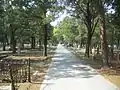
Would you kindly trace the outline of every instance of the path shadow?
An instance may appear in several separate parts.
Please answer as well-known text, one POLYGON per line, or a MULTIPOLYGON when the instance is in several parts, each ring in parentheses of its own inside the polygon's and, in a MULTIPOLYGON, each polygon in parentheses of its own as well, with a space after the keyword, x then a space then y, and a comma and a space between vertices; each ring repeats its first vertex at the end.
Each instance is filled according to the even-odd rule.
POLYGON ((95 76, 99 74, 98 73, 90 67, 86 65, 82 64, 85 63, 79 60, 77 60, 77 58, 72 54, 68 52, 69 53, 59 53, 54 56, 53 60, 54 60, 51 67, 50 68, 46 77, 48 77, 45 79, 49 80, 53 79, 66 78, 90 78, 95 76))

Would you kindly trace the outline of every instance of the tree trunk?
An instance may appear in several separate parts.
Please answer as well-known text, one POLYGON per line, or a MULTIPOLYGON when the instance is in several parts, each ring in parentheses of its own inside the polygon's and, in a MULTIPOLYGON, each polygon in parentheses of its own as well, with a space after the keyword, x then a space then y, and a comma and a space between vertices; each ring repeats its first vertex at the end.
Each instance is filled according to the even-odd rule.
POLYGON ((80 42, 80 48, 82 48, 83 44, 84 43, 80 42))
POLYGON ((12 53, 16 53, 16 43, 15 36, 15 32, 17 28, 13 30, 13 26, 14 25, 10 24, 11 35, 10 40, 11 45, 12 53))
POLYGON ((6 41, 4 36, 3 38, 3 51, 7 50, 6 49, 6 41))
POLYGON ((98 0, 95 4, 96 4, 96 8, 98 12, 99 16, 100 24, 100 33, 101 45, 102 57, 104 67, 105 66, 109 66, 108 59, 108 48, 107 44, 106 35, 105 22, 105 13, 104 4, 102 0, 98 0))
POLYGON ((47 25, 46 23, 44 26, 44 53, 43 51, 44 56, 47 56, 47 35, 48 37, 47 32, 47 28, 48 30, 47 25))
POLYGON ((97 54, 101 54, 99 52, 99 45, 97 48, 97 54))
POLYGON ((35 37, 33 35, 31 38, 31 49, 35 49, 35 37))
POLYGON ((88 31, 87 41, 86 46, 85 57, 86 55, 89 59, 90 53, 91 40, 92 37, 88 31))
MULTIPOLYGON (((14 38, 12 41, 12 52, 15 53, 16 53, 16 40, 14 38)), ((13 37, 15 38, 14 35, 13 37)))
POLYGON ((81 49, 83 46, 83 39, 81 34, 80 46, 81 49))
POLYGON ((42 43, 40 38, 39 40, 39 50, 43 49, 42 48, 42 43))
POLYGON ((6 44, 7 43, 3 42, 3 51, 7 50, 6 49, 6 44))
POLYGON ((105 66, 109 66, 108 59, 108 48, 106 39, 106 35, 105 24, 105 18, 102 14, 100 20, 100 31, 101 45, 102 55, 103 63, 105 66))
POLYGON ((11 36, 11 48, 13 53, 16 53, 16 43, 15 36, 13 31, 12 29, 11 36))
POLYGON ((111 43, 111 51, 110 49, 111 53, 110 51, 111 55, 111 60, 113 60, 114 50, 114 40, 113 42, 114 38, 114 30, 112 30, 111 43))
POLYGON ((90 54, 92 54, 92 48, 93 48, 91 44, 90 46, 90 54))
POLYGON ((18 56, 21 52, 21 43, 19 41, 17 50, 18 56))
POLYGON ((117 41, 117 49, 119 49, 120 40, 118 38, 117 41))
POLYGON ((23 51, 24 47, 24 42, 22 42, 21 44, 21 48, 23 51))

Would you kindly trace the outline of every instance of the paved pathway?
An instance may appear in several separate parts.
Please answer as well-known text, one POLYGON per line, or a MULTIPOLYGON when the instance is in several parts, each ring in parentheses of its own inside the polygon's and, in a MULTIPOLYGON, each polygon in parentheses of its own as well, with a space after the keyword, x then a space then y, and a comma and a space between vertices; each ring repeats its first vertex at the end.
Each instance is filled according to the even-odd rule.
POLYGON ((55 56, 54 54, 53 62, 52 62, 50 67, 49 68, 42 85, 41 86, 40 90, 120 90, 117 87, 105 79, 100 75, 93 69, 89 66, 82 64, 82 61, 81 61, 76 57, 69 51, 62 46, 63 45, 58 45, 56 52, 55 56))

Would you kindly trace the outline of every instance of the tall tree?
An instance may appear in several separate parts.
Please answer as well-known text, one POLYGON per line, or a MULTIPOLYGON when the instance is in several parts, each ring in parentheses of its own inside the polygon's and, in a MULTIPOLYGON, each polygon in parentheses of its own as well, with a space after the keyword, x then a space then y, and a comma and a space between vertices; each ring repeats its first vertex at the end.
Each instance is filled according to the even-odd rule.
POLYGON ((108 48, 106 36, 106 28, 105 21, 106 23, 105 16, 105 7, 104 6, 105 4, 106 3, 101 0, 97 0, 99 1, 97 2, 94 1, 96 9, 97 10, 99 14, 100 24, 100 31, 101 45, 102 55, 103 63, 105 66, 109 66, 108 59, 108 48))
MULTIPOLYGON (((98 23, 98 20, 100 19, 97 18, 98 14, 94 6, 94 0, 67 0, 69 1, 66 0, 67 4, 68 2, 69 7, 71 7, 72 15, 74 15, 77 19, 81 19, 81 21, 83 21, 87 28, 87 35, 86 48, 86 52, 85 54, 88 58, 90 54, 91 41, 93 34, 98 23)), ((69 12, 69 9, 68 10, 69 12)))

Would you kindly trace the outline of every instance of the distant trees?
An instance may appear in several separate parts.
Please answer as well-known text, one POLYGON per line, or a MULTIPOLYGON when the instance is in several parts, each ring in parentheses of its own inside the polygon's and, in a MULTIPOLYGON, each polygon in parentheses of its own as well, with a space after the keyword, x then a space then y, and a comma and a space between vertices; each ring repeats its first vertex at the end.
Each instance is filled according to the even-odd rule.
POLYGON ((90 50, 91 46, 91 43, 92 37, 94 33, 96 27, 98 23, 99 18, 97 17, 98 15, 97 11, 95 9, 94 4, 92 0, 78 0, 80 1, 76 1, 76 5, 74 6, 76 6, 75 10, 77 18, 82 20, 85 25, 86 25, 87 31, 87 35, 86 48, 86 52, 85 54, 88 58, 90 53, 91 48, 90 50))
POLYGON ((54 34, 56 38, 60 41, 63 41, 67 43, 72 43, 70 44, 75 43, 78 41, 75 39, 76 35, 78 35, 79 31, 77 29, 77 24, 78 26, 77 20, 73 17, 66 17, 63 21, 58 24, 58 28, 57 26, 54 30, 54 34))
POLYGON ((87 35, 86 34, 86 29, 84 24, 74 17, 68 16, 70 17, 65 17, 63 21, 60 22, 54 30, 54 35, 57 39, 58 41, 62 41, 67 44, 80 44, 81 46, 82 47, 85 43, 87 35))
MULTIPOLYGON (((80 22, 75 21, 78 23, 76 27, 78 27, 81 25, 79 24, 83 25, 83 22, 86 26, 83 31, 82 30, 82 28, 79 28, 81 32, 78 34, 80 35, 76 34, 74 35, 76 36, 72 36, 78 40, 80 37, 81 39, 81 43, 83 40, 81 37, 83 36, 82 32, 85 32, 86 33, 84 37, 87 37, 83 39, 86 42, 86 55, 88 58, 91 50, 92 45, 96 46, 100 46, 101 50, 102 56, 103 65, 108 66, 109 66, 108 57, 109 50, 108 49, 108 45, 112 46, 112 47, 116 44, 118 48, 119 41, 119 37, 117 36, 119 33, 115 36, 114 37, 114 33, 119 32, 119 28, 118 30, 119 24, 118 26, 119 19, 117 19, 119 16, 119 10, 120 12, 119 5, 119 0, 103 0, 105 1, 99 0, 98 1, 92 0, 67 0, 63 2, 65 3, 67 9, 69 13, 72 17, 71 18, 75 17, 76 19, 82 21, 80 22), (111 13, 110 10, 113 9, 114 9, 115 13, 111 13), (111 40, 107 37, 112 37, 111 40), (109 33, 110 29, 112 29, 111 34, 110 31, 109 33), (109 25, 109 29, 108 27, 109 25), (115 39, 115 43, 114 41, 115 39), (100 44, 101 42, 101 46, 100 44), (113 17, 110 17, 111 16, 113 17)), ((78 31, 79 31, 78 28, 75 30, 78 31)), ((64 19, 63 22, 65 22, 64 19)), ((69 34, 68 36, 70 36, 69 34)))
POLYGON ((18 48, 24 48, 24 44, 26 43, 31 44, 31 48, 34 49, 37 45, 39 46, 39 50, 43 49, 43 53, 46 57, 47 53, 47 48, 48 40, 51 42, 60 41, 58 40, 64 41, 67 43, 75 43, 80 45, 80 47, 85 46, 86 50, 85 56, 89 57, 90 56, 91 48, 94 46, 100 46, 104 65, 105 65, 109 66, 108 59, 108 45, 114 46, 115 45, 116 45, 118 49, 120 45, 119 31, 120 27, 119 26, 120 18, 119 20, 120 12, 120 4, 119 0, 88 0, 19 0, 1 0, 0 3, 0 41, 4 51, 9 44, 10 48, 14 54, 16 51, 16 46, 21 46, 18 48), (56 19, 59 13, 60 12, 64 10, 66 10, 71 16, 66 17, 64 20, 59 23, 57 27, 53 28, 50 24, 50 22, 56 19), (108 13, 109 9, 113 9, 114 13, 108 13), (111 36, 111 40, 107 38, 111 36))
POLYGON ((1 0, 0 3, 0 23, 1 29, 0 29, 2 33, 0 35, 0 42, 1 42, 3 46, 3 50, 5 50, 6 43, 9 44, 13 53, 16 53, 16 47, 19 43, 21 49, 24 48, 24 44, 27 43, 31 44, 31 48, 33 49, 35 48, 37 43, 39 42, 39 47, 40 49, 43 43, 44 45, 44 54, 46 57, 47 53, 47 42, 50 38, 52 34, 52 29, 53 29, 51 25, 50 24, 51 21, 55 19, 55 16, 57 12, 61 9, 60 6, 57 6, 56 0, 20 0, 1 0))

